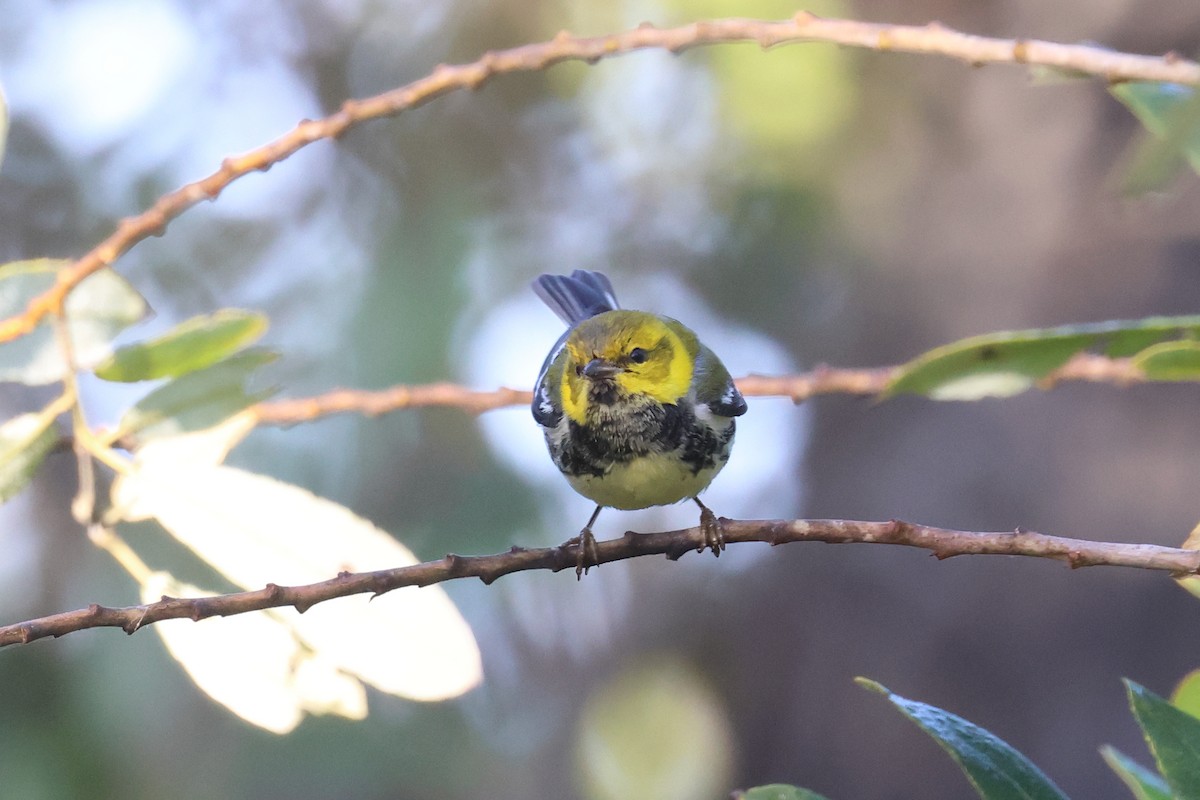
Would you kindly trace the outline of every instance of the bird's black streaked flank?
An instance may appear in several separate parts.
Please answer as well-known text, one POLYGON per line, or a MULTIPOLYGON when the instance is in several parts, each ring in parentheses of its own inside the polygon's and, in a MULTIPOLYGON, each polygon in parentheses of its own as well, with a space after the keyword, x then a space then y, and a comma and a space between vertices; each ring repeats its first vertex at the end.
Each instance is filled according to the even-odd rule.
POLYGON ((541 275, 533 284, 534 291, 569 327, 547 355, 536 384, 532 408, 534 419, 542 426, 551 457, 575 490, 598 504, 586 527, 567 544, 579 546, 577 577, 597 561, 592 527, 602 508, 636 509, 693 499, 700 508, 705 544, 718 556, 725 544, 718 518, 697 498, 728 460, 735 432, 734 418, 746 412, 747 405, 719 358, 679 321, 646 312, 620 309, 609 279, 601 273, 578 270, 569 275, 541 275))

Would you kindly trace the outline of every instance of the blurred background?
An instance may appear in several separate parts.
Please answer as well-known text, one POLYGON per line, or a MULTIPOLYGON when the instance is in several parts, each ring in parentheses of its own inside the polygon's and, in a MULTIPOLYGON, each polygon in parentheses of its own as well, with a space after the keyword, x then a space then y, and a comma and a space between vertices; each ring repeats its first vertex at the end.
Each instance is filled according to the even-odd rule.
MULTIPOLYGON (((269 374, 288 396, 448 379, 483 388, 529 386, 560 325, 527 289, 539 272, 603 269, 625 303, 687 321, 737 374, 893 364, 958 337, 1001 329, 1196 312, 1200 289, 1200 187, 1190 174, 1156 196, 1122 197, 1121 174, 1141 133, 1133 118, 1095 81, 1035 85, 1025 70, 803 44, 767 52, 741 44, 670 56, 657 51, 509 77, 315 145, 190 212, 117 263, 158 313, 125 337, 140 338, 224 305, 261 309, 272 318, 268 343, 284 355, 269 374)), ((1026 753, 1073 797, 1124 796, 1096 750, 1107 742, 1149 763, 1118 679, 1125 675, 1164 695, 1200 660, 1200 605, 1162 575, 994 557, 937 561, 921 551, 814 545, 732 547, 724 556, 608 564, 582 580, 542 572, 447 586, 483 649, 485 684, 458 701, 427 706, 373 693, 366 722, 314 717, 283 738, 251 727, 201 695, 153 635, 100 630, 0 652, 0 782, 7 797, 719 798, 734 788, 788 781, 839 798, 972 797, 964 777, 931 740, 851 679, 858 674, 981 723, 1026 753), (637 782, 665 763, 684 765, 672 791, 637 782)), ((11 132, 0 176, 0 260, 79 255, 161 194, 351 98, 378 93, 488 50, 548 39, 562 29, 585 35, 732 14, 781 19, 798 8, 777 2, 428 2, 26 1, 0 15, 0 81, 10 105, 11 132)), ((752 398, 731 464, 706 498, 724 516, 893 517, 966 530, 1030 529, 1091 539, 1179 544, 1199 518, 1195 386, 1067 386, 1005 400, 962 404, 827 397, 797 408, 784 400, 752 398)), ((365 516, 426 558, 556 543, 578 532, 591 508, 555 474, 525 408, 470 418, 452 409, 330 419, 285 430, 258 430, 234 455, 235 464, 302 485, 365 516)), ((54 456, 24 495, 0 509, 0 623, 101 603, 134 604, 137 587, 70 522, 73 461, 54 456)), ((1181 2, 862 2, 809 3, 812 12, 882 22, 941 22, 976 34, 1101 42, 1118 50, 1195 54, 1200 12, 1181 2)), ((601 515, 597 536, 696 524, 693 507, 601 515)), ((92 420, 112 420, 145 388, 86 385, 92 420)), ((2 417, 37 407, 50 393, 0 385, 2 417)))

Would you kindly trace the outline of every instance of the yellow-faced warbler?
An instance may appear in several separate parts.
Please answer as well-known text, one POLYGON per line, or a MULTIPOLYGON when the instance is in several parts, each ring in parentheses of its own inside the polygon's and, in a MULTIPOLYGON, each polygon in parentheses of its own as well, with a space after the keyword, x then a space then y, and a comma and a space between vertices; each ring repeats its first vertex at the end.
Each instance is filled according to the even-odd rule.
POLYGON ((638 509, 693 499, 700 508, 704 545, 718 556, 725 543, 718 518, 697 498, 728 460, 735 431, 735 420, 748 406, 718 357, 679 321, 647 312, 620 309, 609 279, 601 273, 578 270, 569 275, 541 275, 533 284, 534 291, 569 327, 547 356, 535 386, 532 416, 543 428, 551 458, 575 490, 598 505, 578 538, 570 541, 579 546, 577 576, 597 561, 595 540, 591 530, 602 508, 638 509))

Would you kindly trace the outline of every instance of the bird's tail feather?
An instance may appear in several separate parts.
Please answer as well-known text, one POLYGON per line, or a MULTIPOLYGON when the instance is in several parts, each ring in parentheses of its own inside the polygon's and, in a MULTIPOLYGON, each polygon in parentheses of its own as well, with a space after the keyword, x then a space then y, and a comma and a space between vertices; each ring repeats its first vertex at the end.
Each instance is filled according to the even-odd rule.
POLYGON ((532 283, 534 291, 563 321, 570 325, 604 312, 619 308, 612 285, 606 276, 600 272, 576 270, 570 276, 543 274, 532 283))

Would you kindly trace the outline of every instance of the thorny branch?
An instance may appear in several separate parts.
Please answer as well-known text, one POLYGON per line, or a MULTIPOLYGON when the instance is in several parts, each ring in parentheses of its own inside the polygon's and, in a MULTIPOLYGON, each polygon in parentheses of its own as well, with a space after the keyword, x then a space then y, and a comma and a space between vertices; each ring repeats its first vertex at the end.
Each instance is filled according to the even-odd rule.
MULTIPOLYGON (((562 571, 576 568, 577 558, 574 546, 533 549, 514 547, 509 552, 480 556, 448 555, 442 559, 399 568, 365 573, 343 573, 330 580, 308 585, 287 587, 269 584, 261 590, 198 598, 163 598, 155 603, 119 608, 95 606, 0 627, 0 647, 30 642, 90 628, 117 627, 130 634, 147 625, 164 620, 185 618, 195 620, 290 606, 301 612, 322 601, 361 593, 381 594, 401 587, 430 585, 473 576, 488 584, 505 575, 528 570, 562 571)), ((806 541, 893 544, 926 549, 940 559, 966 554, 1002 554, 1054 559, 1066 562, 1073 568, 1104 565, 1167 571, 1179 575, 1200 573, 1200 551, 1154 545, 1086 541, 1019 530, 1012 532, 968 532, 931 527, 899 521, 875 522, 836 520, 722 520, 726 543, 762 542, 773 545, 806 541)), ((647 534, 628 532, 621 538, 596 543, 599 564, 662 553, 672 560, 700 547, 704 539, 700 527, 671 531, 647 534)))
POLYGON ((549 41, 489 52, 473 63, 437 66, 432 73, 409 84, 369 98, 346 101, 338 112, 317 120, 305 120, 279 138, 245 154, 225 159, 216 172, 163 196, 141 214, 121 220, 113 234, 61 271, 54 286, 31 300, 22 313, 0 321, 0 344, 31 332, 46 315, 58 312, 70 291, 86 277, 111 264, 138 242, 163 232, 168 223, 202 200, 215 200, 229 184, 253 171, 265 171, 304 147, 322 139, 335 139, 364 121, 396 115, 454 91, 478 88, 497 75, 541 70, 566 61, 593 62, 640 49, 664 49, 676 54, 696 46, 735 42, 755 42, 764 47, 807 42, 825 42, 880 51, 938 54, 976 65, 1002 63, 1042 66, 1100 77, 1110 82, 1140 80, 1200 85, 1200 65, 1171 52, 1160 56, 1127 54, 1092 45, 1068 45, 1032 39, 999 39, 960 33, 935 22, 924 26, 890 25, 838 19, 821 19, 803 11, 788 20, 719 19, 662 30, 646 24, 622 33, 590 38, 575 37, 564 31, 549 41))

